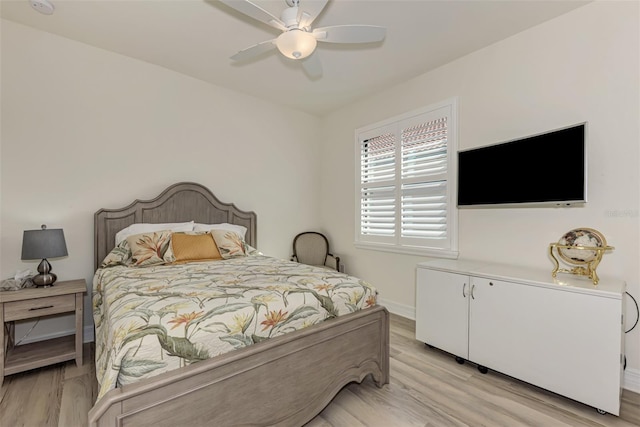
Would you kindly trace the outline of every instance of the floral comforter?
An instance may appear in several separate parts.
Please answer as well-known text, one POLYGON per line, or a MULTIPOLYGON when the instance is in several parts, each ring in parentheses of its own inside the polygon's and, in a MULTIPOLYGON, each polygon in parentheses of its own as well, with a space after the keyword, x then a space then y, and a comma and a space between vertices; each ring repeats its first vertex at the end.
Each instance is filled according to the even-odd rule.
POLYGON ((339 272, 258 255, 219 261, 145 267, 131 267, 119 266, 99 269, 94 276, 93 310, 96 332, 96 372, 99 383, 98 399, 111 389, 181 367, 273 337, 316 324, 333 317, 353 312, 376 304, 377 291, 364 281, 339 272))

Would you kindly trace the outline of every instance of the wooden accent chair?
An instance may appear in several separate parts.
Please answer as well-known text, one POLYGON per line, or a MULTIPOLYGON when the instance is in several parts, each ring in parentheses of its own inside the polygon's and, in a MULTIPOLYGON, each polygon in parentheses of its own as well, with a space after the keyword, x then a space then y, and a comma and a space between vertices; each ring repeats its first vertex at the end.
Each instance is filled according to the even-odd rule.
POLYGON ((340 258, 329 252, 329 243, 327 238, 322 233, 311 231, 299 233, 293 240, 293 254, 290 260, 309 265, 334 269, 340 271, 340 258))

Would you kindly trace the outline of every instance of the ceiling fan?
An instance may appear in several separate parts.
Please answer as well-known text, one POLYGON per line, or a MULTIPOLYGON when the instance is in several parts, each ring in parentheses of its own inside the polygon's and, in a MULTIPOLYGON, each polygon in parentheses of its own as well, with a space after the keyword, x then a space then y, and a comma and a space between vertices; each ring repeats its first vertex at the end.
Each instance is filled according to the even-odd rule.
POLYGON ((277 38, 262 42, 242 50, 231 57, 232 60, 241 61, 253 58, 261 54, 277 48, 285 57, 295 60, 301 60, 303 68, 310 77, 315 78, 322 76, 322 66, 319 56, 315 51, 317 42, 340 43, 370 43, 382 41, 385 37, 386 31, 384 27, 369 25, 345 25, 329 26, 312 29, 312 23, 325 7, 329 0, 285 0, 288 7, 284 9, 279 19, 250 0, 219 0, 224 4, 250 17, 282 31, 277 38))

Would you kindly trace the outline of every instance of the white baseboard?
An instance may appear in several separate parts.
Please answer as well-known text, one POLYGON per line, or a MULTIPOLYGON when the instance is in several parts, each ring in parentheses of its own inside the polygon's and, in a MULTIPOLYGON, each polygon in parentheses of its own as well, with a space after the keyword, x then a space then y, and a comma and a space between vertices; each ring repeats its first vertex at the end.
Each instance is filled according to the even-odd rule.
POLYGON ((627 368, 624 373, 623 388, 640 394, 640 370, 627 368))
MULTIPOLYGON (((411 320, 415 320, 415 307, 407 305, 400 304, 383 298, 379 298, 378 301, 382 306, 386 307, 389 312, 411 320)), ((623 388, 640 394, 640 370, 627 368, 624 373, 623 382, 623 388)))
POLYGON ((383 298, 378 298, 379 305, 386 307, 389 312, 400 316, 408 319, 415 320, 415 307, 407 305, 400 304, 383 298))

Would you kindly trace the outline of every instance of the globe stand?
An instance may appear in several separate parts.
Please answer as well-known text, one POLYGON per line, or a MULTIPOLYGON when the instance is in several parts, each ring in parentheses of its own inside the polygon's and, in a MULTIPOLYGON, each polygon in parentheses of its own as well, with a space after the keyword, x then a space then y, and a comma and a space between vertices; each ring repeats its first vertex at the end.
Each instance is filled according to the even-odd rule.
POLYGON ((556 278, 558 272, 571 274, 589 277, 595 286, 599 283, 599 278, 596 272, 596 269, 600 262, 605 251, 615 249, 611 246, 596 247, 594 246, 577 246, 563 245, 556 243, 551 243, 549 246, 549 252, 554 262, 555 266, 552 272, 552 277, 556 278), (570 259, 563 257, 560 251, 564 249, 569 250, 590 251, 594 253, 593 258, 589 261, 570 259), (573 264, 577 265, 570 269, 564 268, 560 268, 560 263, 554 252, 554 248, 560 257, 573 264))

